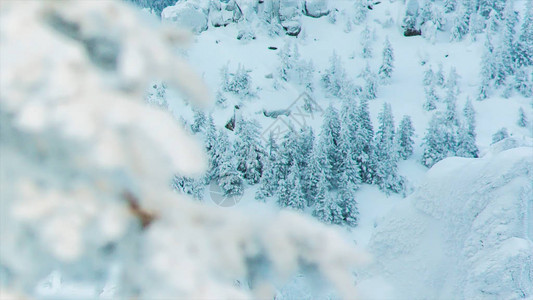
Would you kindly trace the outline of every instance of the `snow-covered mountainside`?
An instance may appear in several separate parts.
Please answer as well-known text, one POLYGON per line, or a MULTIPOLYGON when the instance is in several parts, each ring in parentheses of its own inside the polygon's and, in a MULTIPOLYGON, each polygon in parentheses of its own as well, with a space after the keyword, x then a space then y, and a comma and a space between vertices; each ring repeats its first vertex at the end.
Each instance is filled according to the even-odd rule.
POLYGON ((533 0, 123 0, 77 1, 1 0, 0 16, 0 298, 16 295, 46 299, 136 298, 143 299, 350 299, 359 297, 379 299, 532 299, 533 217, 533 0), (365 250, 375 259, 363 269, 368 257, 365 250))
MULTIPOLYGON (((231 182, 217 177, 229 170, 210 165, 213 171, 206 181, 218 183, 225 192, 245 194, 237 209, 255 200, 303 211, 326 223, 352 227, 346 236, 375 255, 376 263, 358 277, 363 295, 376 298, 517 298, 532 297, 531 187, 533 118, 533 6, 530 1, 514 0, 472 1, 468 0, 346 1, 323 0, 229 1, 190 0, 178 2, 162 11, 163 23, 188 27, 196 33, 195 42, 183 54, 203 76, 217 102, 204 116, 175 101, 171 94, 158 98, 157 89, 150 94, 149 101, 165 105, 210 147, 220 147, 202 126, 220 128, 226 149, 239 149, 245 140, 253 140, 258 146, 254 151, 225 155, 208 150, 208 155, 237 161, 234 165, 261 166, 253 176, 241 169, 244 183, 233 176, 231 182), (238 132, 239 122, 253 135, 251 139, 238 132), (302 138, 291 136, 289 126, 302 138), (254 157, 253 161, 243 162, 242 157, 254 157), (303 196, 292 191, 302 189, 303 196)), ((206 203, 211 203, 209 194, 202 185, 181 180, 176 186, 206 203)), ((292 287, 292 291, 282 291, 280 298, 313 298, 305 288, 292 287)))
POLYGON ((478 159, 458 158, 448 158, 436 164, 429 172, 417 191, 403 203, 392 209, 374 231, 369 247, 376 260, 363 277, 361 287, 370 286, 374 279, 388 284, 391 291, 390 298, 413 299, 518 299, 533 296, 533 149, 531 145, 507 150, 478 159))

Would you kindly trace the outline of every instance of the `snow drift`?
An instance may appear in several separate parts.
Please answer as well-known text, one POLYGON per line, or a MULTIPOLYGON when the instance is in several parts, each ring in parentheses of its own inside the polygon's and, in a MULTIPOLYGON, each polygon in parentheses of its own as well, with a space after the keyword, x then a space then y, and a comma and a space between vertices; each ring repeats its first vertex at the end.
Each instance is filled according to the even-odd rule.
POLYGON ((533 221, 531 217, 533 213, 533 147, 519 147, 499 152, 495 151, 481 159, 449 158, 437 163, 427 174, 426 180, 406 202, 392 210, 376 228, 368 246, 377 259, 367 271, 360 285, 362 290, 369 288, 377 282, 391 283, 389 296, 396 298, 415 299, 419 298, 442 299, 512 299, 533 297, 533 221))

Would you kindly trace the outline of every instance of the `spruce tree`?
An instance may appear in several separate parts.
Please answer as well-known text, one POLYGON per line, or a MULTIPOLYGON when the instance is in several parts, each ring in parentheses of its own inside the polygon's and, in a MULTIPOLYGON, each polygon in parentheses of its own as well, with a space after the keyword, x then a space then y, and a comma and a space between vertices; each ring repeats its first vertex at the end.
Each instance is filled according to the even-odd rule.
MULTIPOLYGON (((358 127, 357 120, 357 107, 355 101, 352 99, 344 99, 341 112, 341 120, 340 143, 339 147, 343 161, 341 168, 341 176, 347 176, 352 182, 355 189, 362 183, 361 174, 361 170, 356 158, 357 154, 356 144, 358 127)), ((342 189, 345 183, 341 179, 339 189, 342 189)))
POLYGON ((435 88, 433 82, 430 86, 425 88, 425 101, 423 105, 424 110, 429 111, 436 109, 436 102, 438 101, 438 97, 436 94, 435 88))
POLYGON ((278 55, 280 61, 280 65, 278 71, 280 78, 284 81, 289 81, 289 73, 293 70, 295 66, 294 59, 293 59, 289 42, 286 42, 279 52, 278 55))
POLYGON ((277 162, 280 179, 285 179, 288 175, 290 167, 295 164, 299 164, 303 159, 302 153, 301 153, 299 148, 300 144, 299 137, 294 130, 289 130, 284 136, 282 141, 279 146, 279 153, 278 162, 277 162))
POLYGON ((468 12, 464 6, 460 5, 454 14, 450 31, 451 35, 451 41, 458 41, 462 40, 464 36, 468 33, 469 27, 469 16, 468 12))
POLYGON ((423 79, 423 83, 425 86, 429 86, 434 83, 434 78, 435 76, 432 68, 430 67, 432 66, 427 66, 429 67, 425 70, 423 79))
POLYGON ((290 168, 287 178, 281 181, 278 193, 278 204, 282 207, 286 207, 291 208, 297 210, 303 210, 305 207, 305 203, 306 201, 303 194, 302 189, 300 177, 301 177, 300 170, 297 164, 293 164, 290 168))
POLYGON ((468 99, 463 110, 464 120, 464 124, 459 128, 458 133, 458 143, 456 155, 463 157, 470 157, 477 158, 479 151, 475 143, 476 139, 475 126, 475 111, 469 98, 468 99))
POLYGON ((255 184, 259 182, 262 172, 262 156, 264 152, 259 139, 260 131, 260 127, 256 120, 249 120, 241 119, 236 127, 236 131, 237 139, 235 143, 234 151, 237 162, 237 169, 245 180, 250 184, 255 184))
POLYGON ((379 70, 379 75, 381 79, 385 82, 388 82, 391 78, 394 67, 394 56, 393 49, 388 38, 385 39, 384 48, 382 54, 382 63, 379 70))
MULTIPOLYGON (((304 196, 307 201, 308 206, 313 206, 320 197, 321 188, 327 189, 327 183, 325 178, 325 174, 324 170, 321 166, 329 164, 327 161, 327 157, 324 152, 318 147, 314 147, 312 154, 309 158, 309 163, 305 173, 304 172, 303 187, 304 196), (323 186, 319 186, 322 184, 323 186)), ((323 192, 325 196, 325 191, 323 191, 323 192)))
POLYGON ((517 66, 533 66, 533 2, 527 0, 525 10, 526 10, 524 18, 522 24, 519 38, 517 44, 516 50, 517 58, 516 62, 517 66))
POLYGON ((279 159, 278 147, 273 135, 271 131, 266 147, 266 152, 263 158, 263 172, 260 181, 260 185, 255 197, 258 200, 263 200, 267 197, 271 197, 275 195, 279 187, 278 185, 280 176, 278 174, 279 171, 278 166, 279 159))
POLYGON ((344 98, 353 96, 354 92, 353 83, 347 79, 346 71, 343 66, 339 56, 334 52, 330 58, 330 67, 324 71, 324 73, 322 76, 321 81, 325 89, 327 94, 333 97, 338 98, 344 98))
POLYGON ((426 134, 424 138, 424 151, 422 159, 422 163, 427 167, 433 166, 434 164, 448 156, 448 150, 446 144, 446 137, 443 130, 444 122, 444 118, 440 112, 435 113, 430 121, 428 129, 426 134))
POLYGON ((525 67, 525 66, 518 69, 515 76, 515 87, 518 92, 523 96, 527 98, 533 96, 533 75, 533 67, 525 67))
POLYGON ((342 223, 350 227, 355 227, 358 225, 359 213, 355 196, 355 192, 356 188, 346 173, 345 172, 341 180, 343 183, 343 188, 338 191, 339 202, 338 205, 340 207, 342 214, 342 223))
POLYGON ((362 52, 362 57, 366 59, 371 58, 372 58, 373 54, 372 47, 372 40, 373 40, 372 36, 372 32, 371 32, 369 27, 365 25, 365 27, 361 33, 360 40, 361 45, 362 49, 361 54, 362 52))
POLYGON ((343 210, 334 198, 325 191, 327 189, 320 183, 319 193, 312 213, 317 219, 326 224, 332 224, 339 225, 343 223, 343 210))
POLYGON ((405 160, 411 156, 413 152, 413 147, 414 143, 413 139, 414 131, 413 125, 410 117, 406 115, 402 119, 399 126, 398 133, 399 156, 405 160))
POLYGON ((374 181, 382 190, 387 191, 399 192, 403 187, 403 179, 398 174, 398 154, 395 141, 395 131, 394 122, 390 105, 391 104, 385 103, 378 117, 380 125, 376 134, 375 149, 375 174, 374 181))
POLYGON ((505 8, 503 12, 504 24, 501 35, 500 40, 499 52, 501 56, 501 62, 502 70, 506 77, 514 74, 517 66, 516 65, 517 59, 515 38, 516 32, 515 28, 518 21, 518 15, 514 8, 514 1, 511 0, 506 2, 505 8))
POLYGON ((375 99, 377 97, 378 83, 377 75, 373 72, 370 69, 369 65, 367 64, 361 75, 365 82, 362 93, 362 97, 367 98, 365 99, 371 100, 375 99))
POLYGON ((242 195, 244 188, 244 182, 240 174, 237 169, 236 163, 233 152, 229 146, 221 155, 221 162, 219 168, 219 173, 218 184, 221 189, 226 196, 242 195))
POLYGON ((374 147, 372 142, 374 137, 374 133, 368 106, 368 102, 365 98, 361 98, 360 103, 358 107, 356 119, 357 129, 354 144, 355 154, 355 158, 361 170, 361 178, 364 183, 372 183, 374 170, 373 171, 374 159, 374 147))
POLYGON ((188 177, 178 176, 174 176, 172 183, 172 187, 176 190, 182 193, 192 196, 194 199, 201 200, 203 199, 203 196, 205 187, 202 180, 200 179, 188 177))
POLYGON ((459 87, 459 81, 460 77, 457 73, 455 67, 451 67, 447 78, 445 83, 445 87, 456 95, 460 92, 459 87))
POLYGON ((206 117, 203 111, 196 109, 194 109, 194 117, 193 115, 194 120, 192 125, 191 126, 191 130, 194 134, 198 133, 202 131, 206 125, 206 117))
POLYGON ((350 128, 343 122, 340 135, 340 145, 339 145, 341 153, 342 153, 343 161, 340 172, 341 179, 338 186, 339 190, 346 188, 346 184, 350 183, 353 189, 357 189, 362 182, 361 177, 361 171, 356 159, 355 158, 356 152, 354 148, 353 140, 352 135, 350 132, 350 128), (343 177, 347 180, 342 180, 343 177))
POLYGON ((212 181, 218 179, 218 173, 219 155, 220 145, 219 147, 218 133, 213 120, 212 115, 209 115, 206 121, 206 125, 204 141, 205 147, 207 153, 208 161, 208 168, 205 175, 204 182, 208 184, 212 181))
POLYGON ((338 185, 338 180, 341 173, 341 168, 343 160, 339 147, 340 143, 340 131, 341 127, 338 112, 331 104, 326 110, 324 117, 324 122, 319 137, 320 149, 326 153, 328 165, 321 166, 324 168, 327 181, 330 188, 336 188, 338 185))
POLYGON ((457 0, 444 0, 444 5, 445 13, 450 13, 456 10, 457 4, 457 0))
POLYGON ((519 115, 517 125, 521 127, 527 127, 529 122, 525 113, 522 107, 519 110, 519 115))
POLYGON ((443 65, 441 64, 439 64, 437 72, 434 75, 434 81, 437 86, 443 86, 445 82, 445 79, 443 69, 443 65))
POLYGON ((507 130, 508 129, 504 127, 500 129, 495 133, 493 134, 492 139, 492 144, 496 143, 504 139, 509 137, 509 135, 507 130))

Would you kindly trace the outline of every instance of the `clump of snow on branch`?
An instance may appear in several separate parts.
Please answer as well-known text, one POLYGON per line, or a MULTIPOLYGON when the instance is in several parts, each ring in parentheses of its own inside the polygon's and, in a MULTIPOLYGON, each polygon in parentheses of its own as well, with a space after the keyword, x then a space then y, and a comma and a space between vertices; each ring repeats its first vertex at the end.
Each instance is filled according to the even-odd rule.
POLYGON ((0 10, 1 64, 0 87, 2 91, 0 111, 0 184, 0 249, 1 289, 30 295, 39 279, 57 268, 65 276, 102 286, 111 272, 117 279, 116 298, 157 298, 168 297, 203 298, 270 297, 276 282, 281 283, 297 271, 301 264, 315 267, 345 297, 353 297, 352 267, 363 257, 330 229, 290 212, 267 216, 244 215, 238 212, 226 212, 201 206, 175 194, 169 184, 174 174, 186 176, 200 175, 207 167, 203 151, 169 114, 143 102, 143 92, 155 77, 180 91, 187 100, 201 104, 208 103, 207 91, 199 78, 185 62, 175 55, 175 47, 186 43, 188 35, 178 30, 158 27, 157 22, 148 22, 126 4, 112 1, 5 1, 0 10), (233 284, 237 278, 246 279, 248 289, 233 284))

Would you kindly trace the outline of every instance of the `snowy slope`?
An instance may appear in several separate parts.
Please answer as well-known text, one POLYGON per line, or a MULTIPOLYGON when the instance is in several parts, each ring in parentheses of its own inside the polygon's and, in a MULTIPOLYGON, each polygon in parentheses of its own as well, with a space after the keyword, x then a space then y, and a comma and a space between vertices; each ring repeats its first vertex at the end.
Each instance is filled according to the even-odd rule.
MULTIPOLYGON (((423 138, 434 111, 424 111, 425 93, 423 83, 424 71, 430 66, 436 71, 441 64, 446 76, 452 67, 460 75, 457 108, 459 114, 468 99, 476 100, 479 88, 481 59, 484 51, 484 34, 450 43, 450 32, 439 32, 433 42, 422 37, 405 37, 400 26, 405 10, 404 1, 383 1, 373 6, 363 24, 348 23, 354 16, 354 1, 328 1, 329 9, 336 12, 336 22, 328 16, 317 18, 301 15, 302 31, 298 37, 283 35, 269 35, 249 10, 243 9, 246 20, 220 27, 210 26, 196 36, 191 48, 185 51, 186 57, 206 81, 214 98, 221 85, 220 70, 227 65, 234 71, 240 63, 249 71, 257 97, 244 99, 228 94, 226 107, 209 107, 214 116, 216 125, 221 127, 232 117, 234 104, 239 104, 242 116, 258 120, 265 130, 274 120, 262 115, 262 110, 286 109, 305 89, 294 82, 282 82, 277 77, 280 61, 278 54, 286 43, 297 44, 302 60, 312 60, 315 70, 312 97, 323 109, 331 104, 339 108, 342 100, 328 97, 320 83, 320 77, 329 66, 329 59, 333 52, 339 55, 350 79, 362 86, 361 73, 367 63, 375 73, 379 68, 384 39, 388 37, 394 50, 394 70, 390 84, 379 86, 377 98, 369 103, 371 116, 376 130, 378 114, 384 102, 390 102, 397 126, 403 114, 412 116, 416 137, 413 157, 399 164, 400 174, 406 177, 415 193, 406 200, 400 195, 386 195, 373 186, 363 185, 356 193, 360 214, 359 226, 346 235, 360 245, 367 246, 376 257, 376 262, 361 278, 360 290, 368 297, 387 298, 514 298, 531 296, 531 229, 531 191, 532 147, 519 148, 499 153, 512 140, 491 146, 492 136, 499 128, 506 127, 518 145, 531 140, 533 129, 531 124, 525 128, 517 125, 519 108, 523 108, 529 120, 533 119, 533 100, 516 93, 505 99, 500 89, 483 101, 472 101, 476 114, 476 143, 483 159, 448 158, 430 170, 420 164, 423 150, 423 138), (361 32, 367 25, 372 32, 373 58, 364 59, 361 54, 361 32), (256 38, 249 40, 238 40, 237 36, 243 28, 252 31, 256 38)), ((188 108, 169 98, 174 113, 192 122, 188 108)), ((249 202, 253 202, 253 192, 247 191, 240 205, 248 207, 249 202)), ((523 17, 526 1, 515 0, 515 7, 523 17)), ((317 134, 322 123, 319 117, 309 122, 317 134)), ((438 97, 445 98, 445 89, 437 88, 438 97)), ((438 110, 445 110, 446 104, 442 101, 437 103, 438 110)))
POLYGON ((449 158, 441 161, 432 168, 418 190, 401 205, 395 207, 373 233, 369 247, 375 258, 375 262, 363 277, 361 285, 363 291, 374 281, 384 282, 393 290, 391 297, 409 299, 513 299, 533 297, 533 147, 513 148, 482 159, 449 158))
MULTIPOLYGON (((411 115, 415 131, 415 146, 412 158, 399 164, 400 175, 406 176, 411 187, 416 187, 424 177, 427 170, 420 162, 423 150, 422 142, 430 119, 434 112, 425 111, 422 106, 425 100, 423 74, 429 65, 436 71, 441 64, 446 75, 453 66, 459 75, 459 91, 456 110, 461 111, 467 99, 476 99, 479 83, 480 63, 484 47, 482 34, 475 42, 470 37, 458 42, 449 42, 449 32, 438 32, 435 42, 419 37, 405 37, 400 26, 405 10, 403 1, 383 1, 369 10, 366 21, 359 25, 352 24, 350 30, 346 30, 346 24, 354 16, 354 3, 350 1, 328 1, 330 11, 336 11, 336 22, 332 23, 329 16, 317 18, 301 16, 302 31, 298 38, 282 34, 271 36, 257 20, 253 12, 243 10, 247 19, 238 23, 230 23, 224 27, 216 27, 209 25, 208 29, 195 36, 195 41, 185 52, 186 57, 207 82, 213 98, 220 89, 221 81, 220 70, 227 64, 232 71, 240 64, 249 70, 257 97, 245 99, 226 93, 228 100, 225 108, 218 106, 209 107, 217 126, 222 127, 233 115, 234 104, 240 105, 240 112, 244 117, 256 119, 265 129, 275 121, 262 115, 262 110, 286 109, 304 91, 303 87, 293 82, 278 82, 279 88, 274 85, 280 63, 278 53, 286 43, 297 44, 302 59, 312 61, 315 68, 313 99, 324 109, 331 103, 338 108, 342 100, 327 97, 320 83, 320 77, 329 65, 329 58, 334 51, 340 56, 349 78, 359 85, 363 84, 360 74, 368 62, 373 71, 377 71, 381 62, 381 53, 384 39, 388 37, 394 50, 394 69, 390 85, 379 85, 377 98, 369 103, 375 130, 377 126, 377 116, 384 102, 390 102, 397 126, 403 115, 411 115), (366 25, 373 31, 373 57, 368 60, 361 57, 360 33, 366 25), (255 40, 237 40, 237 34, 246 27, 255 33, 255 40)), ((476 117, 477 144, 482 155, 488 151, 494 132, 505 126, 511 135, 519 139, 533 136, 533 126, 522 128, 517 125, 518 109, 523 107, 529 120, 533 120, 532 100, 515 93, 508 99, 498 96, 502 91, 497 91, 493 96, 483 101, 473 101, 476 117)), ((396 195, 388 196, 366 185, 356 194, 361 210, 361 224, 366 229, 356 228, 357 235, 368 236, 373 224, 390 208, 402 201, 396 195)), ((192 115, 189 108, 183 106, 182 102, 169 97, 170 106, 176 115, 192 122, 192 115)), ((318 132, 322 122, 319 115, 307 121, 318 132)), ((523 7, 526 1, 514 1, 517 8, 523 7)), ((438 88, 437 93, 444 98, 445 90, 438 88)), ((438 109, 445 110, 445 103, 437 103, 438 109)), ((366 238, 361 238, 358 243, 365 244, 366 238)))

